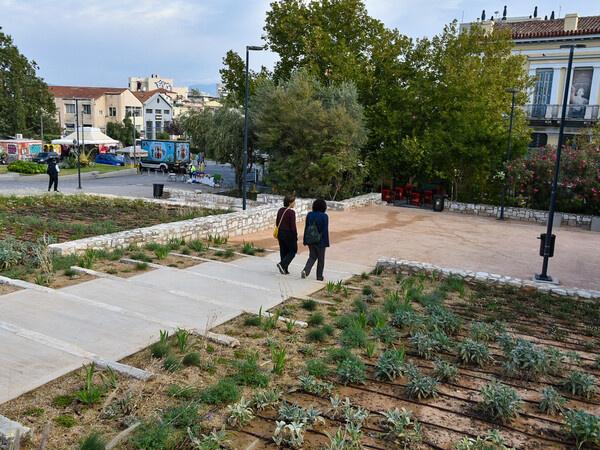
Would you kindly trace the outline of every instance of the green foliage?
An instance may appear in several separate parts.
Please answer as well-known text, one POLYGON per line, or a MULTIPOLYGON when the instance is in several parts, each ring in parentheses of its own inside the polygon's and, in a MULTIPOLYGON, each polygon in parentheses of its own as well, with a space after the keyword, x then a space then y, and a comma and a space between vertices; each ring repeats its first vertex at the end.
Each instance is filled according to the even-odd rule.
POLYGON ((365 330, 355 325, 343 329, 340 338, 340 343, 344 346, 350 348, 361 348, 366 346, 367 340, 367 335, 365 330))
POLYGON ((327 333, 321 328, 314 328, 307 331, 307 339, 312 342, 324 342, 327 337, 327 333))
POLYGON ((201 357, 198 353, 194 352, 189 352, 183 357, 182 362, 185 366, 194 366, 198 367, 201 366, 202 362, 202 358, 201 357))
POLYGON ((254 406, 257 410, 263 410, 268 407, 274 405, 279 402, 280 397, 281 399, 282 392, 273 390, 259 390, 253 395, 252 402, 254 406))
POLYGON ((514 389, 496 382, 493 382, 482 387, 480 393, 483 399, 480 404, 483 406, 484 412, 495 420, 499 420, 505 423, 509 422, 514 418, 518 418, 523 403, 520 397, 514 389))
POLYGON ((380 379, 392 381, 403 374, 404 362, 405 356, 404 351, 392 350, 386 350, 381 355, 377 361, 375 375, 377 379, 380 379))
POLYGON ((547 374, 550 370, 550 361, 547 353, 542 349, 536 346, 531 342, 521 338, 517 338, 509 352, 505 355, 507 359, 503 366, 503 373, 511 377, 537 381, 543 376, 547 374))
POLYGON ((141 424, 133 433, 130 438, 129 441, 134 447, 142 449, 173 449, 179 440, 180 438, 176 432, 175 428, 170 424, 162 422, 158 422, 153 420, 144 420, 141 424))
POLYGON ((70 428, 76 425, 77 421, 73 416, 69 415, 62 415, 55 417, 52 419, 58 426, 66 428, 70 428))
POLYGON ((310 325, 320 325, 324 322, 324 317, 322 313, 314 313, 307 319, 307 323, 310 325))
POLYGON ((551 387, 547 387, 541 391, 541 400, 539 406, 540 410, 547 414, 551 415, 555 415, 563 412, 566 402, 564 398, 560 396, 556 390, 551 387))
MULTIPOLYGON (((106 125, 106 135, 114 139, 122 142, 124 146, 133 146, 134 127, 132 119, 130 118, 130 114, 128 113, 121 123, 115 122, 108 122, 106 125)), ((136 139, 140 137, 139 132, 135 129, 135 137, 136 139)), ((157 137, 157 139, 170 139, 168 133, 166 138, 157 137)), ((138 121, 143 119, 137 119, 138 121)))
MULTIPOLYGON (((258 363, 258 354, 248 354, 246 360, 236 363, 237 372, 232 379, 239 385, 263 388, 267 387, 270 380, 269 376, 265 375, 262 371, 258 363)), ((284 355, 284 361, 285 359, 285 353, 284 355)))
POLYGON ((255 417, 250 406, 251 402, 250 401, 246 401, 244 397, 242 397, 239 402, 228 406, 228 416, 227 421, 231 426, 236 427, 242 427, 248 424, 255 417))
POLYGON ((334 200, 338 196, 349 197, 359 188, 363 177, 363 170, 359 164, 359 150, 366 138, 362 109, 358 101, 358 93, 353 82, 347 81, 325 85, 317 78, 301 71, 291 75, 290 79, 277 85, 269 80, 258 83, 256 95, 253 101, 254 120, 260 148, 269 155, 269 182, 280 191, 294 192, 305 197, 321 197, 334 200))
POLYGON ((491 350, 484 344, 479 343, 469 339, 465 339, 456 346, 457 356, 458 360, 464 364, 477 364, 480 368, 484 366, 492 360, 491 350))
POLYGON ((396 409, 392 410, 388 410, 382 413, 386 420, 386 424, 385 425, 388 430, 386 434, 386 439, 405 449, 410 449, 422 442, 423 435, 423 431, 417 419, 411 420, 410 416, 413 411, 406 411, 403 406, 402 410, 396 409))
POLYGON ((366 380, 366 369, 365 364, 356 358, 348 358, 339 362, 336 370, 339 377, 343 384, 346 385, 350 383, 365 384, 366 380))
POLYGON ((150 349, 151 355, 155 358, 160 359, 168 355, 169 353, 169 346, 165 343, 158 342, 158 343, 153 344, 150 349))
POLYGON ((55 406, 69 406, 73 401, 73 396, 69 395, 60 395, 62 396, 57 396, 52 399, 52 404, 55 406))
POLYGON ((231 440, 227 439, 226 425, 224 424, 218 432, 215 428, 207 435, 202 434, 200 440, 192 434, 190 429, 188 429, 188 436, 195 448, 199 448, 202 450, 219 450, 224 447, 226 448, 232 444, 231 440))
POLYGON ((201 401, 206 404, 216 404, 231 403, 237 401, 240 396, 241 390, 231 378, 224 378, 219 381, 217 385, 209 387, 201 392, 200 397, 201 401))
POLYGON ((396 329, 391 326, 385 325, 381 326, 377 326, 372 332, 372 335, 382 342, 387 346, 397 341, 400 336, 396 329))
POLYGON ((458 380, 459 376, 459 372, 457 367, 444 360, 438 357, 434 362, 434 370, 433 375, 438 381, 443 382, 454 382, 458 380))
POLYGON ((189 342, 190 334, 187 330, 183 329, 178 329, 175 334, 175 335, 179 350, 184 355, 193 345, 189 342))
POLYGON ((317 306, 317 302, 315 300, 309 299, 304 299, 302 302, 301 307, 306 310, 311 311, 315 310, 317 306))
POLYGON ((405 393, 408 398, 414 398, 421 399, 433 397, 438 397, 438 384, 437 379, 420 375, 410 377, 406 385, 406 389, 405 393))
POLYGON ((173 355, 167 355, 165 359, 164 358, 163 363, 162 365, 165 370, 172 372, 179 370, 181 366, 181 362, 178 358, 173 355))
POLYGON ((287 350, 285 346, 278 348, 274 345, 271 345, 270 348, 271 356, 273 363, 273 373, 277 375, 282 374, 284 369, 286 360, 287 350))
POLYGON ((32 162, 18 160, 11 163, 6 167, 9 172, 13 172, 27 174, 41 174, 46 172, 48 166, 45 164, 40 164, 32 162))
POLYGON ((168 407, 162 414, 162 419, 163 423, 171 425, 177 428, 186 428, 195 426, 200 420, 200 416, 198 412, 198 405, 193 401, 191 401, 168 407))
POLYGON ((302 389, 306 392, 312 393, 317 395, 321 395, 329 393, 334 389, 335 385, 330 382, 323 382, 317 379, 312 375, 308 375, 304 376, 298 376, 302 386, 302 389))
POLYGON ((500 435, 498 430, 489 430, 487 436, 483 438, 479 436, 475 438, 465 438, 456 445, 453 449, 460 450, 515 450, 514 448, 510 448, 505 445, 504 440, 500 435))
POLYGON ((79 440, 79 450, 105 450, 108 443, 108 440, 103 437, 102 432, 94 431, 90 433, 85 437, 79 440))
POLYGON ((319 360, 313 359, 309 359, 305 365, 305 372, 306 374, 320 378, 324 378, 330 374, 330 370, 325 362, 319 360))
POLYGON ((84 404, 95 404, 99 402, 101 398, 105 391, 101 388, 94 386, 93 381, 93 376, 95 372, 95 363, 92 362, 89 367, 82 365, 85 375, 77 374, 77 376, 83 379, 85 383, 84 388, 80 391, 75 392, 74 395, 84 404))
POLYGON ((581 395, 588 399, 594 396, 597 392, 596 379, 588 373, 576 370, 568 371, 567 377, 560 381, 560 387, 574 395, 581 395))
POLYGON ((588 413, 583 410, 570 410, 565 413, 565 418, 566 424, 563 428, 567 434, 568 438, 575 439, 577 448, 581 448, 585 444, 596 445, 600 445, 600 417, 588 413))

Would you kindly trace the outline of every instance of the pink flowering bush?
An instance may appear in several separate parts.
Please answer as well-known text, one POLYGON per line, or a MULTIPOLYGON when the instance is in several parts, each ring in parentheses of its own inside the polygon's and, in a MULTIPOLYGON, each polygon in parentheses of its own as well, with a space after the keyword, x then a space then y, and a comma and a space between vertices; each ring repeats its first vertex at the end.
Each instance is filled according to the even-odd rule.
MULTIPOLYGON (((557 196, 556 211, 571 212, 596 215, 600 214, 600 148, 588 147, 578 148, 564 147, 561 156, 557 196)), ((512 189, 515 197, 528 197, 530 208, 547 210, 549 206, 556 160, 556 149, 548 146, 535 150, 527 156, 508 162, 506 168, 507 186, 512 189)))

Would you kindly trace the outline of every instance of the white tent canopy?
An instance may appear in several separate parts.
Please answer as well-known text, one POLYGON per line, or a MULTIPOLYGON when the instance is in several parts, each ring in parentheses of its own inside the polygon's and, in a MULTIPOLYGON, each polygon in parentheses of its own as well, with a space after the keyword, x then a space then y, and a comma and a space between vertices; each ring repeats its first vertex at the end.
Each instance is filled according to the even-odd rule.
MULTIPOLYGON (((101 132, 99 128, 89 127, 84 127, 82 132, 80 128, 79 135, 79 141, 85 145, 116 145, 120 144, 120 141, 115 140, 101 132)), ((78 140, 76 131, 63 138, 52 140, 52 144, 72 145, 74 140, 78 140)))

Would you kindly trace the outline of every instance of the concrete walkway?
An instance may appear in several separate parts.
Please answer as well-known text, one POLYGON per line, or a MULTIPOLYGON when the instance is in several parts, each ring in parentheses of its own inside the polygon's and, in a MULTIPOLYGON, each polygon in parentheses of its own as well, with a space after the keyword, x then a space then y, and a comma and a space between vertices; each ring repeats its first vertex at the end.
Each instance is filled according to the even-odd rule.
MULTIPOLYGON (((299 277, 303 258, 297 258, 293 267, 297 275, 281 276, 276 268, 277 254, 272 254, 265 257, 244 257, 230 263, 207 262, 184 269, 166 267, 125 279, 101 278, 56 290, 33 286, 0 297, 0 404, 5 402, 94 360, 117 361, 150 345, 158 340, 160 330, 171 330, 185 328, 203 331, 227 321, 245 311, 257 314, 261 306, 264 312, 291 296, 304 297, 321 288, 324 283, 299 277)), ((342 262, 328 261, 325 276, 327 280, 345 279, 370 269, 366 266, 342 262)))

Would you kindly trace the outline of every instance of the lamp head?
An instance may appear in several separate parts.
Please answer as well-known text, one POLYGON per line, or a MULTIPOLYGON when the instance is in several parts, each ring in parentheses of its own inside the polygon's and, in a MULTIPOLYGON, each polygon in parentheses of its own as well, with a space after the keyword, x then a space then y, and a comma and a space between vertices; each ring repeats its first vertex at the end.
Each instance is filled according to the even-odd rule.
POLYGON ((521 92, 517 89, 506 89, 505 92, 507 92, 515 94, 521 92))
POLYGON ((260 51, 264 49, 264 47, 262 46, 247 46, 247 50, 258 51, 260 51))
POLYGON ((560 48, 586 48, 586 45, 584 44, 566 44, 564 45, 560 45, 559 49, 560 48))

